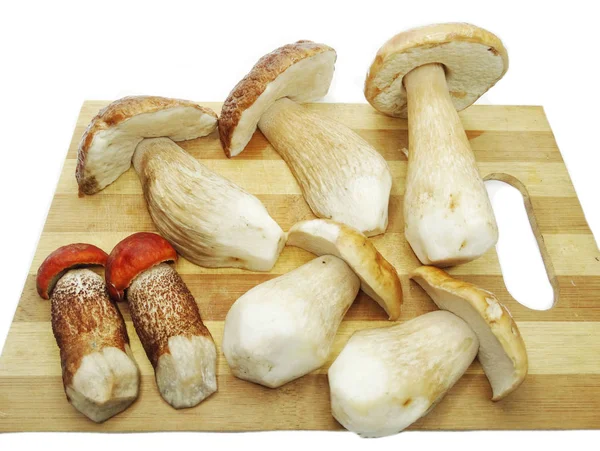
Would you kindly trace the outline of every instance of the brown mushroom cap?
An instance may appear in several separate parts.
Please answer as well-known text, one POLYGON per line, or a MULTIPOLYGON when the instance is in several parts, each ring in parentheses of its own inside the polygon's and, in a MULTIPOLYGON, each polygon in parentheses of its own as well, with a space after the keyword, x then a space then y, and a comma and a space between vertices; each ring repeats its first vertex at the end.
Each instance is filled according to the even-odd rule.
POLYGON ((216 128, 217 116, 213 111, 190 101, 153 96, 124 97, 112 103, 102 110, 92 120, 83 135, 78 150, 78 161, 76 172, 80 193, 94 194, 113 182, 123 173, 129 169, 136 146, 145 138, 167 137, 175 141, 189 140, 208 135, 216 128))
POLYGON ((246 147, 256 129, 260 117, 276 100, 285 97, 300 103, 312 101, 321 98, 327 93, 333 76, 336 53, 331 47, 304 40, 281 47, 262 57, 251 70, 233 89, 224 103, 219 120, 219 133, 223 149, 228 157, 236 156, 246 147))
POLYGON ((177 261, 177 253, 170 243, 158 234, 146 232, 138 232, 125 238, 114 247, 107 259, 105 273, 107 289, 112 299, 119 301, 124 300, 124 292, 138 275, 150 268, 164 262, 177 261))
POLYGON ((36 286, 38 294, 44 299, 48 300, 58 280, 70 269, 89 266, 105 266, 108 256, 104 251, 94 245, 83 243, 77 243, 60 247, 50 254, 45 259, 38 269, 36 279, 36 286))
POLYGON ((508 57, 507 52, 499 38, 484 29, 465 23, 446 23, 430 25, 409 30, 396 35, 386 42, 379 50, 370 68, 365 83, 365 97, 374 108, 387 115, 407 118, 407 99, 403 81, 404 76, 416 67, 432 63, 439 63, 445 66, 447 83, 453 103, 459 112, 473 103, 499 80, 508 70, 508 57))

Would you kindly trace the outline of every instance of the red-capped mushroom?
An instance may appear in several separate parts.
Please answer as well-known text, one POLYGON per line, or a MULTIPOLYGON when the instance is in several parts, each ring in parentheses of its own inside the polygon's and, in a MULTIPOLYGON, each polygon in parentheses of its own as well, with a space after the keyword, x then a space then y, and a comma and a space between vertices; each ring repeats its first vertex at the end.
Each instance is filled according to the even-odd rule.
POLYGON ((157 234, 140 232, 129 236, 115 246, 107 261, 106 280, 114 299, 124 299, 128 302, 134 326, 146 353, 155 370, 156 381, 161 397, 175 408, 193 407, 217 390, 216 371, 216 347, 210 333, 203 323, 196 303, 193 296, 177 272, 165 262, 176 261, 177 254, 169 242, 157 234))
POLYGON ((49 255, 38 269, 36 282, 38 292, 42 298, 51 300, 51 318, 53 331, 60 353, 64 388, 68 400, 75 408, 95 422, 102 422, 124 410, 136 400, 139 390, 139 371, 131 352, 125 324, 119 311, 109 298, 103 278, 94 272, 81 266, 99 265, 104 266, 108 257, 105 252, 93 245, 80 243, 63 246, 49 255))

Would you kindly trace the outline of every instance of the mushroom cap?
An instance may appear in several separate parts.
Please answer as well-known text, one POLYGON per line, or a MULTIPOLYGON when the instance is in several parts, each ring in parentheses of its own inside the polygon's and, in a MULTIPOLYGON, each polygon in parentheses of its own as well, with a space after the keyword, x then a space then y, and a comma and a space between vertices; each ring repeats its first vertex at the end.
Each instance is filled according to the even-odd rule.
POLYGON ((114 247, 107 259, 105 273, 107 288, 112 300, 119 301, 124 300, 124 292, 139 274, 152 267, 164 262, 177 261, 177 253, 170 243, 158 234, 146 232, 138 232, 125 238, 114 247))
POLYGON ((374 108, 387 115, 407 118, 407 97, 403 82, 404 76, 416 67, 432 63, 444 64, 449 92, 454 105, 458 111, 462 110, 471 105, 498 81, 502 78, 508 68, 508 57, 507 52, 499 38, 486 30, 467 23, 444 23, 415 28, 395 35, 380 48, 369 70, 365 83, 365 97, 374 108))
POLYGON ((93 194, 101 190, 114 181, 131 166, 131 160, 137 145, 145 138, 160 137, 168 137, 175 141, 189 140, 207 135, 215 129, 218 116, 211 110, 190 101, 153 96, 135 96, 119 99, 100 111, 92 120, 83 135, 79 145, 76 175, 80 193, 93 194))
POLYGON ((94 245, 83 243, 76 243, 60 247, 50 254, 45 259, 38 269, 36 280, 36 286, 38 294, 44 299, 49 299, 57 281, 63 276, 65 272, 76 267, 95 266, 105 266, 108 258, 108 254, 94 245))
POLYGON ((428 266, 423 266, 416 269, 411 276, 428 294, 440 309, 448 310, 466 321, 478 336, 480 344, 478 358, 493 389, 492 401, 498 401, 514 391, 523 381, 527 374, 528 360, 524 341, 508 309, 491 293, 472 284, 455 279, 439 268, 428 266))
POLYGON ((281 47, 262 57, 251 70, 233 89, 224 103, 219 120, 219 133, 223 149, 228 157, 236 156, 242 151, 251 139, 261 115, 277 100, 283 97, 302 103, 319 99, 327 93, 333 76, 336 54, 331 47, 305 40, 281 47))
POLYGON ((357 275, 361 281, 361 288, 385 310, 391 320, 396 320, 400 314, 403 297, 401 283, 396 270, 377 250, 373 244, 363 233, 349 226, 326 219, 315 219, 296 223, 288 232, 287 245, 296 246, 318 255, 333 255, 345 261, 357 275))

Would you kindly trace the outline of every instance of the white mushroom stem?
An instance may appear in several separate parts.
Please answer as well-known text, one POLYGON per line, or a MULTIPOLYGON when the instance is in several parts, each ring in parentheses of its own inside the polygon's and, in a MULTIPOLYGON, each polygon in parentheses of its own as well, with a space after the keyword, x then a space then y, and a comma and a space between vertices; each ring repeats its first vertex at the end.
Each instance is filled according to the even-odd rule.
POLYGON ((357 134, 343 125, 327 117, 313 113, 308 109, 287 98, 283 98, 276 101, 261 117, 258 126, 269 141, 286 162, 297 180, 308 204, 317 217, 333 220, 356 228, 367 236, 382 234, 387 227, 389 198, 392 182, 390 170, 382 156, 357 134))
POLYGON ((404 78, 404 84, 407 92, 409 135, 408 168, 404 201, 405 231, 407 239, 421 262, 439 266, 449 266, 478 258, 496 243, 498 235, 494 214, 483 182, 480 176, 469 142, 449 93, 444 68, 441 64, 426 64, 410 71, 404 78))

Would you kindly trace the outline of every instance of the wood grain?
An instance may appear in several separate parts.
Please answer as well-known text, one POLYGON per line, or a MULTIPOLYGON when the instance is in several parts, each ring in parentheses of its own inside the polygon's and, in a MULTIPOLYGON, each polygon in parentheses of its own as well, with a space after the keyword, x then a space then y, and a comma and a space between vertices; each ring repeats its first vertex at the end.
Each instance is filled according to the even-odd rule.
MULTIPOLYGON (((585 429, 600 426, 600 256, 542 107, 473 106, 460 114, 483 176, 508 181, 521 189, 555 290, 555 306, 548 311, 535 311, 518 304, 507 291, 494 249, 478 260, 451 269, 451 273, 494 292, 509 307, 525 339, 530 359, 530 373, 522 387, 503 401, 492 404, 490 387, 477 362, 430 414, 410 427, 419 430, 521 429, 585 429)), ((119 305, 128 326, 133 352, 142 372, 141 396, 131 408, 100 426, 89 421, 67 403, 62 387, 59 355, 50 327, 50 304, 36 296, 35 273, 42 260, 57 247, 74 242, 91 242, 108 251, 120 240, 134 231, 154 231, 136 174, 131 169, 103 192, 78 199, 74 173, 77 144, 88 122, 107 102, 90 100, 83 105, 40 241, 0 360, 0 431, 144 431, 179 430, 235 431, 296 429, 335 430, 342 428, 331 416, 326 371, 354 330, 388 325, 385 314, 370 298, 361 292, 340 326, 329 362, 321 369, 274 391, 233 378, 222 354, 218 364, 219 392, 197 407, 176 412, 159 397, 151 368, 133 328, 127 304, 119 305)), ((407 160, 400 150, 408 145, 406 122, 381 115, 367 105, 337 104, 315 104, 308 107, 354 128, 386 158, 394 175, 388 232, 372 241, 401 274, 405 299, 402 322, 436 308, 432 301, 406 276, 419 264, 403 236, 402 207, 407 160)), ((285 231, 299 220, 313 218, 291 173, 263 136, 258 131, 245 151, 232 161, 225 158, 216 134, 180 144, 203 163, 257 195, 285 231)), ((286 248, 271 273, 258 273, 229 268, 213 269, 200 268, 181 258, 176 267, 195 297, 204 320, 220 348, 224 319, 231 304, 251 287, 294 269, 314 256, 298 248, 286 248)), ((221 104, 204 104, 219 112, 221 104)))

